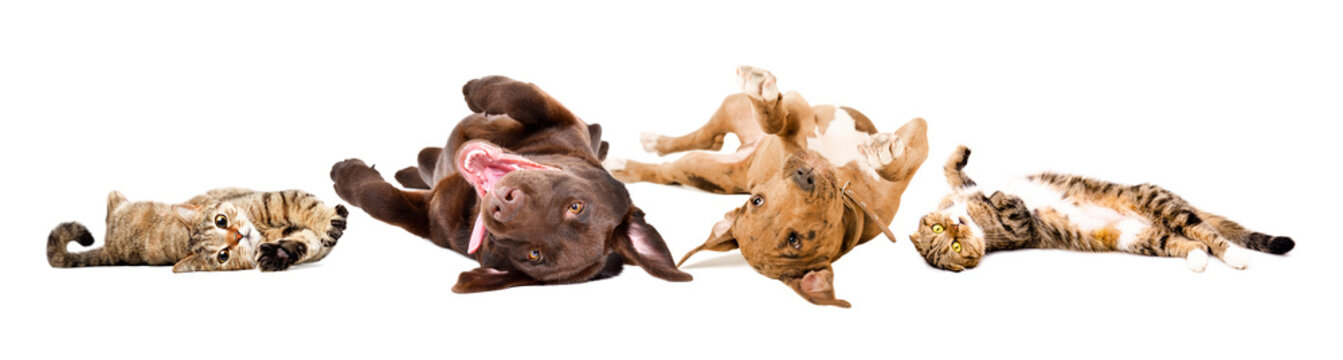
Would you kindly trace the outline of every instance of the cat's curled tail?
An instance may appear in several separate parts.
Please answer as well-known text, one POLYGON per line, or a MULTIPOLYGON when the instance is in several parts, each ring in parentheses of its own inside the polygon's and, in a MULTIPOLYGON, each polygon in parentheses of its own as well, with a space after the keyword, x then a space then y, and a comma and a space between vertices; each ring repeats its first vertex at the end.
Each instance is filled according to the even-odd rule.
POLYGON ((75 267, 104 265, 110 262, 102 248, 78 253, 70 253, 66 249, 69 242, 74 241, 85 247, 90 246, 94 243, 94 238, 85 226, 76 222, 67 222, 59 225, 49 233, 47 248, 47 256, 49 263, 52 267, 75 267))

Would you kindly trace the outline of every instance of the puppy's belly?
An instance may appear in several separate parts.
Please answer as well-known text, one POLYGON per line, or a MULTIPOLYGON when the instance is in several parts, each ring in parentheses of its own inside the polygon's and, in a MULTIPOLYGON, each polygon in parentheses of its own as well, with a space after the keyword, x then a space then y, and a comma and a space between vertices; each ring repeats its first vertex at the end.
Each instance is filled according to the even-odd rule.
POLYGON ((807 148, 818 152, 830 162, 834 167, 841 167, 851 162, 856 162, 863 172, 878 180, 880 176, 865 160, 864 156, 859 150, 859 146, 868 143, 871 135, 856 129, 855 120, 845 111, 835 108, 833 120, 829 123, 823 134, 813 134, 807 138, 807 148))

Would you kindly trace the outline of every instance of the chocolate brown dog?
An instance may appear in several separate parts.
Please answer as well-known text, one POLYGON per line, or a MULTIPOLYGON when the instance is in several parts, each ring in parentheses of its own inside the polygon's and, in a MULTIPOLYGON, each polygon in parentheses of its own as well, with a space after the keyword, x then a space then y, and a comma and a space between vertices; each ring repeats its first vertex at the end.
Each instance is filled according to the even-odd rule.
POLYGON ((745 93, 729 95, 708 123, 698 130, 682 137, 644 135, 644 149, 661 154, 698 149, 720 149, 726 132, 736 134, 743 145, 733 154, 692 152, 673 162, 654 165, 610 158, 606 167, 619 179, 628 182, 645 181, 666 184, 684 184, 714 193, 751 195, 746 204, 729 212, 715 225, 707 241, 684 256, 681 263, 700 250, 727 251, 739 248, 747 261, 756 271, 770 278, 779 279, 813 304, 847 307, 851 304, 834 296, 832 263, 855 247, 884 232, 894 241, 887 227, 899 207, 900 198, 928 152, 925 120, 914 119, 892 133, 880 133, 869 119, 852 108, 823 105, 812 107, 798 93, 779 94, 773 74, 761 69, 744 66, 737 70, 745 93))
POLYGON ((676 269, 668 249, 658 232, 644 221, 644 213, 632 203, 624 184, 611 177, 601 166, 608 144, 600 140, 600 126, 586 124, 537 86, 497 75, 470 81, 462 88, 466 102, 474 113, 458 123, 444 148, 426 148, 419 153, 419 167, 403 168, 395 177, 404 187, 424 190, 400 190, 383 180, 379 173, 356 158, 334 164, 331 174, 337 194, 375 218, 400 227, 442 246, 476 259, 481 267, 461 273, 452 291, 462 293, 485 291, 525 285, 576 283, 619 275, 625 263, 641 266, 653 276, 672 281, 690 281, 692 276, 676 269))

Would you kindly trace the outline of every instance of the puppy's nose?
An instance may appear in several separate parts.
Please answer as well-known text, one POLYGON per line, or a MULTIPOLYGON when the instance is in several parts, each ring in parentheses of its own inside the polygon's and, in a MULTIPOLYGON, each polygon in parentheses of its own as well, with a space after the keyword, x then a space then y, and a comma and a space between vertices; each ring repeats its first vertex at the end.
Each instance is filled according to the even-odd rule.
POLYGON ((526 196, 524 192, 518 189, 503 187, 499 187, 493 194, 490 206, 491 214, 494 219, 502 223, 507 223, 514 217, 525 202, 526 196))
POLYGON ((793 180, 802 190, 810 192, 815 188, 815 177, 813 169, 808 167, 804 168, 801 167, 796 169, 792 175, 793 180))

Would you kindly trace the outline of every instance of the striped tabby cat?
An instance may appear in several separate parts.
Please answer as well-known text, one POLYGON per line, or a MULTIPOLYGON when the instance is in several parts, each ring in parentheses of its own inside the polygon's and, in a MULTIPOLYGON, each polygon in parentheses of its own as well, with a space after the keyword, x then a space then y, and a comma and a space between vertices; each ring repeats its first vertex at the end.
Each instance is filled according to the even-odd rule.
POLYGON ((244 189, 228 188, 212 190, 179 205, 154 202, 130 202, 116 190, 109 194, 105 244, 101 248, 71 254, 65 249, 71 240, 88 247, 93 244, 93 237, 86 227, 76 222, 61 223, 48 236, 47 257, 52 267, 73 267, 127 265, 172 265, 175 272, 243 270, 260 267, 262 271, 280 271, 296 264, 318 261, 329 253, 346 228, 347 210, 341 205, 327 207, 313 195, 301 191, 259 192, 244 189))
POLYGON ((986 196, 963 171, 971 151, 961 145, 944 166, 945 175, 954 192, 943 199, 938 211, 922 216, 917 232, 909 237, 917 250, 931 266, 956 271, 975 267, 986 252, 1026 248, 1047 248, 1097 252, 1118 251, 1151 256, 1184 257, 1190 269, 1199 273, 1206 268, 1209 252, 1237 270, 1248 267, 1248 254, 1239 246, 1268 253, 1285 254, 1296 245, 1291 238, 1253 232, 1223 217, 1196 209, 1168 190, 1149 184, 1126 186, 1078 176, 1045 173, 1028 176, 1027 181, 1009 194, 995 192, 986 196))

